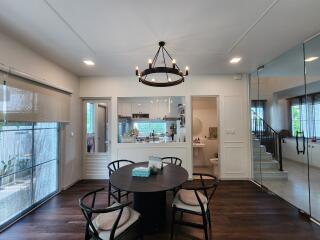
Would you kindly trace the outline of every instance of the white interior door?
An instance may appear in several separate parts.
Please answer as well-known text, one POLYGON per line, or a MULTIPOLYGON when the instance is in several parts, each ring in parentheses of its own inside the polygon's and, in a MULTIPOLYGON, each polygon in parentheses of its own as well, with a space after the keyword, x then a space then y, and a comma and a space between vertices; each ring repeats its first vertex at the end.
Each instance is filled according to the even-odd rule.
POLYGON ((111 104, 110 100, 84 100, 83 103, 83 164, 84 162, 83 170, 83 174, 85 179, 107 179, 107 165, 111 157, 110 136, 111 127, 110 124, 110 108, 111 104))

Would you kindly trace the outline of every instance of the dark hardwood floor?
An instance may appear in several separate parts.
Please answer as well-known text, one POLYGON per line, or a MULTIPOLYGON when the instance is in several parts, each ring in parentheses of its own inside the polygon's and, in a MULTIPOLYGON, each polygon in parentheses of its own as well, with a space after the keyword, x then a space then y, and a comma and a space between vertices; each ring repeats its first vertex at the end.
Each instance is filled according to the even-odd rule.
MULTIPOLYGON (((215 195, 211 206, 213 226, 211 239, 219 240, 252 239, 275 239, 279 240, 284 239, 296 240, 320 239, 320 227, 312 223, 305 221, 298 213, 296 209, 289 205, 284 201, 262 191, 255 185, 248 181, 222 181, 215 195)), ((63 240, 84 239, 84 219, 78 206, 78 198, 84 193, 105 185, 106 181, 94 181, 81 181, 69 189, 61 193, 2 233, 0 235, 1 240, 20 239, 59 239, 63 240)), ((202 230, 183 227, 177 227, 176 232, 175 239, 188 240, 204 239, 202 230)), ((162 233, 155 235, 148 235, 144 237, 147 240, 169 239, 169 226, 162 233)), ((98 198, 98 205, 105 205, 107 197, 105 193, 98 198)), ((171 191, 168 194, 168 212, 167 216, 169 225, 170 221, 170 211, 171 191)))

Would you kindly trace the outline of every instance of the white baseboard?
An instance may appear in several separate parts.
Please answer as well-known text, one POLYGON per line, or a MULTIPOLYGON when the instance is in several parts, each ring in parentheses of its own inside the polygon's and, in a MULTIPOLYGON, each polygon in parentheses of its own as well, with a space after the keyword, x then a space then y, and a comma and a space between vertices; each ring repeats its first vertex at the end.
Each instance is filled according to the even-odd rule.
POLYGON ((61 190, 64 191, 76 184, 76 183, 81 180, 83 179, 78 179, 76 180, 70 184, 68 184, 67 186, 63 186, 62 185, 61 190))
POLYGON ((251 178, 247 178, 247 177, 242 178, 240 177, 241 178, 229 177, 222 177, 224 178, 220 178, 220 180, 234 180, 235 181, 240 180, 251 181, 251 178))

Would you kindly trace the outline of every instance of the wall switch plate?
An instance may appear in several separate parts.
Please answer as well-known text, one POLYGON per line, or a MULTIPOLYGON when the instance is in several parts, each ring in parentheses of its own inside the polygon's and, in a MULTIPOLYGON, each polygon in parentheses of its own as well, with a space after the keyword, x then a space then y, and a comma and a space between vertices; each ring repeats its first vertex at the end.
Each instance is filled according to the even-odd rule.
POLYGON ((235 129, 226 129, 225 132, 227 135, 235 135, 236 133, 235 129))

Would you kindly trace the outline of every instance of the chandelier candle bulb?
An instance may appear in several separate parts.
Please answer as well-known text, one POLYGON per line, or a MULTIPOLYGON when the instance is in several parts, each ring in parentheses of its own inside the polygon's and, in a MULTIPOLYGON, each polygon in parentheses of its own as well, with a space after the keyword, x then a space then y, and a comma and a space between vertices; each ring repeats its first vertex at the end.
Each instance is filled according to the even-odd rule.
POLYGON ((172 61, 173 68, 175 68, 176 64, 176 60, 174 58, 172 61))
POLYGON ((135 70, 136 76, 139 76, 139 71, 138 73, 139 69, 137 65, 135 70))
POLYGON ((188 76, 189 72, 189 69, 187 65, 185 69, 186 74, 184 75, 188 76))
POLYGON ((148 60, 149 68, 153 67, 152 66, 152 60, 150 59, 148 60))

